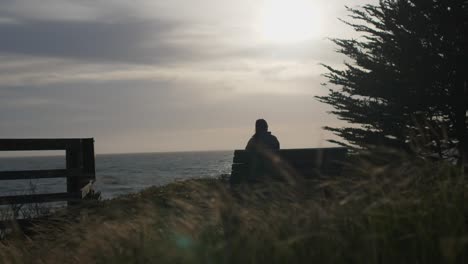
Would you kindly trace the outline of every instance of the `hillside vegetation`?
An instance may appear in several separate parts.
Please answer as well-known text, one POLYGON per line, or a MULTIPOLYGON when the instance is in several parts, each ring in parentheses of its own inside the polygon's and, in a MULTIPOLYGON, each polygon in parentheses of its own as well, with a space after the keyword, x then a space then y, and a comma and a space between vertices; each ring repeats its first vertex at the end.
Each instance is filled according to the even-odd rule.
POLYGON ((42 224, 37 226, 34 234, 28 237, 18 235, 2 242, 0 252, 1 263, 468 263, 468 187, 466 179, 455 166, 442 162, 428 162, 393 153, 382 155, 361 155, 340 177, 317 180, 294 179, 232 188, 222 179, 203 179, 178 182, 162 187, 151 187, 139 193, 88 205, 72 217, 57 218, 53 225, 42 224))

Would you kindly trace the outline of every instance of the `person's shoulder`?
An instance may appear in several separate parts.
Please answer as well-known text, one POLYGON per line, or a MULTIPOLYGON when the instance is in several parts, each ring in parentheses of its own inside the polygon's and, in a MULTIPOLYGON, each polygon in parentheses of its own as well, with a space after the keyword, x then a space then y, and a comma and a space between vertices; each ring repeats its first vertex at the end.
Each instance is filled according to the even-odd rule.
POLYGON ((271 135, 271 141, 273 141, 276 146, 277 144, 279 149, 279 144, 280 144, 278 139, 275 135, 271 135))
POLYGON ((270 133, 269 136, 272 138, 277 140, 277 137, 274 135, 270 133))
POLYGON ((256 139, 253 135, 248 141, 248 142, 245 149, 248 150, 253 150, 256 143, 256 139))

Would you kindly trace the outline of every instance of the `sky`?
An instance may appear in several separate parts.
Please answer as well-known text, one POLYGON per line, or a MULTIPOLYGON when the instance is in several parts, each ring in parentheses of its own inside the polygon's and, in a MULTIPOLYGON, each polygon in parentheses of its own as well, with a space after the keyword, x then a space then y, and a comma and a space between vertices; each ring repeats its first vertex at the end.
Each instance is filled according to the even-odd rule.
POLYGON ((327 89, 320 84, 327 81, 321 74, 327 73, 320 63, 340 67, 346 59, 339 54, 329 38, 357 37, 352 30, 337 19, 347 17, 345 5, 353 8, 373 1, 355 0, 199 0, 195 1, 119 0, 0 0, 0 138, 95 138, 96 153, 116 153, 242 149, 253 132, 255 120, 262 117, 268 121, 271 131, 279 138, 282 148, 302 148, 332 146, 325 140, 335 138, 332 134, 323 130, 322 126, 341 126, 345 124, 326 112, 332 108, 317 101, 314 96, 327 94, 327 89))

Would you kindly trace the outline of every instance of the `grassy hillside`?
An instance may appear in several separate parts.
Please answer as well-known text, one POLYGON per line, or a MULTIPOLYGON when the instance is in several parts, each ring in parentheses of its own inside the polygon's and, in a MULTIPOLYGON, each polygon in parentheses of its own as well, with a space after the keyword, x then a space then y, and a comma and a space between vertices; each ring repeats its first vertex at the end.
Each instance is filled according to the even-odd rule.
POLYGON ((222 180, 194 180, 174 183, 163 187, 153 187, 139 193, 89 205, 78 214, 57 219, 54 226, 39 225, 36 229, 37 234, 30 237, 19 236, 3 242, 0 251, 1 263, 393 263, 468 263, 468 187, 466 178, 462 176, 457 168, 445 163, 431 163, 390 153, 381 159, 373 155, 360 157, 342 177, 316 181, 307 181, 303 179, 289 179, 288 183, 274 182, 249 186, 242 186, 232 189, 222 180))

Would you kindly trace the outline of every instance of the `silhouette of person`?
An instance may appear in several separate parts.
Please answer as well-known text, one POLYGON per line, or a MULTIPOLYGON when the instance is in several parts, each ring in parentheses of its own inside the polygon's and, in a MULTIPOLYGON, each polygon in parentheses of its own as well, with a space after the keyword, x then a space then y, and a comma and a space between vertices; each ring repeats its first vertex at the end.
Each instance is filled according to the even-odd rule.
POLYGON ((267 122, 263 119, 257 119, 255 125, 255 133, 249 141, 246 147, 246 150, 260 150, 264 149, 273 150, 280 150, 280 144, 277 138, 268 131, 268 126, 267 122))

